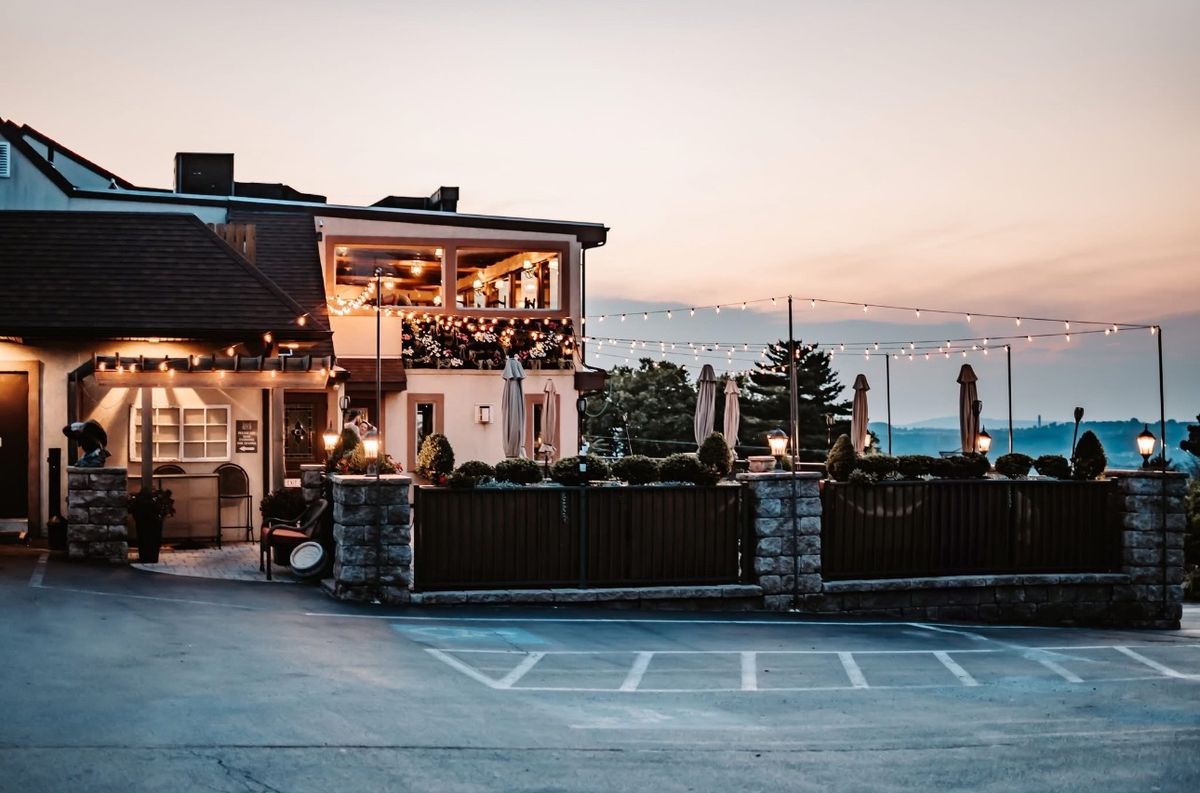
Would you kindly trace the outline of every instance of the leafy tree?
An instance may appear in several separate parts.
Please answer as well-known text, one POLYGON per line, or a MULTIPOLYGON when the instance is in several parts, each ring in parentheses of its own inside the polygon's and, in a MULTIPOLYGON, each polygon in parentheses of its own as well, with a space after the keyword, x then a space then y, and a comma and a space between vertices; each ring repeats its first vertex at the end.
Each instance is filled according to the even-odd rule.
POLYGON ((607 392, 588 397, 585 433, 596 454, 612 454, 620 443, 613 438, 623 439, 623 452, 662 457, 684 450, 692 451, 695 447, 693 424, 696 396, 696 390, 686 367, 670 362, 641 358, 636 369, 626 366, 618 366, 609 371, 607 392))
MULTIPOLYGON (((837 400, 843 389, 832 368, 830 354, 797 342, 796 349, 798 356, 796 364, 799 448, 796 453, 802 458, 824 459, 828 441, 825 414, 831 414, 837 417, 850 416, 851 402, 837 400)), ((767 359, 756 364, 741 398, 742 425, 740 435, 752 446, 765 447, 765 434, 778 427, 787 431, 790 413, 789 402, 788 341, 782 340, 767 349, 767 359)), ((833 437, 849 432, 849 421, 834 422, 833 437)))

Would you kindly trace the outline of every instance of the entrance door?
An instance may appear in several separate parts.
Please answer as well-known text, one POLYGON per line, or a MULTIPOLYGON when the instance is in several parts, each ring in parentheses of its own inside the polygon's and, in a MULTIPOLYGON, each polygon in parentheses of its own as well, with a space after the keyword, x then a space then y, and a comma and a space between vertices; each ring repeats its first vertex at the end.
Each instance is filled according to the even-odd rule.
POLYGON ((416 461, 421 445, 428 436, 435 433, 444 433, 444 394, 429 394, 409 393, 407 397, 408 402, 406 451, 408 470, 415 471, 416 461))
POLYGON ((284 419, 284 465, 286 478, 299 478, 301 464, 324 463, 325 455, 322 435, 327 427, 326 416, 327 397, 325 393, 286 392, 285 396, 284 419))
POLYGON ((23 373, 0 373, 0 473, 0 520, 23 520, 28 518, 28 470, 29 460, 28 437, 28 375, 23 373))

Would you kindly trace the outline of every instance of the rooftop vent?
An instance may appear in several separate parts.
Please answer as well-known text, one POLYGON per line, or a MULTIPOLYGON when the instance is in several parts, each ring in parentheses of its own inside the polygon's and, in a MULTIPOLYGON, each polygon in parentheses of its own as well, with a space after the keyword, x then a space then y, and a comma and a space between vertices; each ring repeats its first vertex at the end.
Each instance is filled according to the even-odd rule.
POLYGON ((234 192, 234 155, 214 153, 177 153, 175 157, 175 191, 179 193, 224 196, 231 196, 234 192))
POLYGON ((11 174, 11 143, 0 141, 0 178, 8 178, 11 174))

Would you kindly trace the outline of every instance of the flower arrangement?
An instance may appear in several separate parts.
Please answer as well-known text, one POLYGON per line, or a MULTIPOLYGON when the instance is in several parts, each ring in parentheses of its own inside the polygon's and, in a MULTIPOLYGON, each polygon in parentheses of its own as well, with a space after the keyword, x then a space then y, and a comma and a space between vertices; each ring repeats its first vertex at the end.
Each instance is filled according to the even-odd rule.
POLYGON ((514 356, 524 364, 534 362, 544 366, 561 366, 572 361, 575 345, 574 331, 569 320, 522 318, 474 318, 410 313, 404 317, 402 333, 402 354, 406 368, 455 368, 472 365, 482 368, 501 368, 506 357, 514 356))

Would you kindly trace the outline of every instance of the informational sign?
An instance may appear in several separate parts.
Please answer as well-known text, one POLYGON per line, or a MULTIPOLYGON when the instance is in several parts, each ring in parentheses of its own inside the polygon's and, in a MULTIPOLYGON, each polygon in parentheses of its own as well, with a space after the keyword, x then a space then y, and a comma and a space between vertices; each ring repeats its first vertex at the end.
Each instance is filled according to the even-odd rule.
POLYGON ((240 453, 256 453, 258 450, 258 420, 236 420, 236 451, 240 453))

